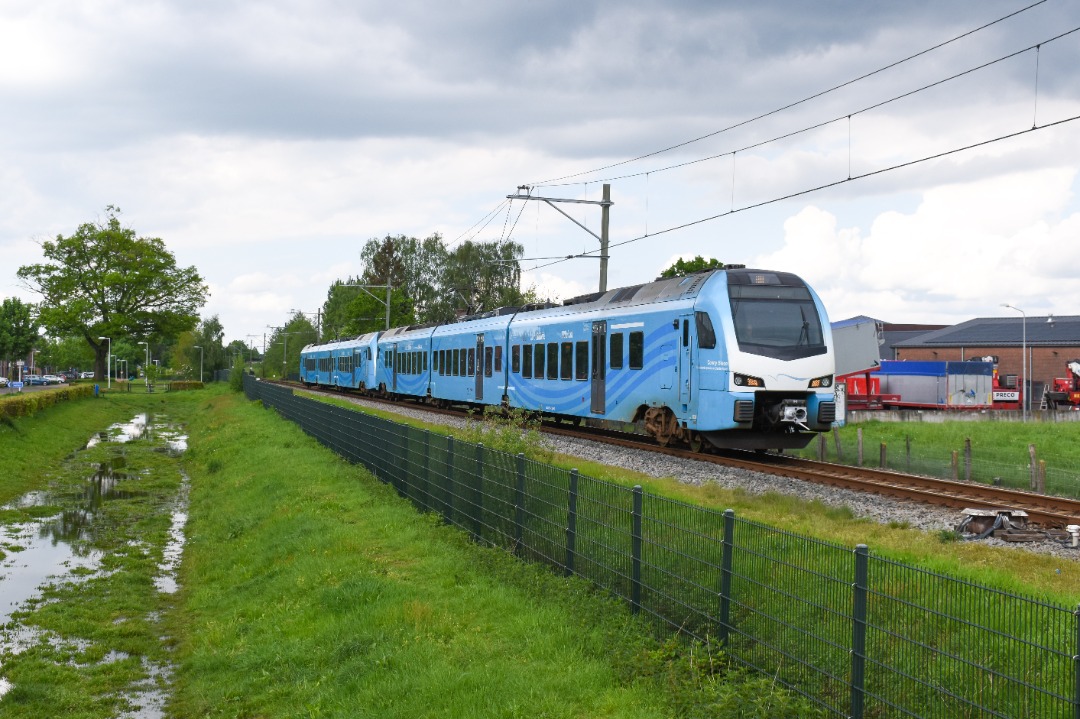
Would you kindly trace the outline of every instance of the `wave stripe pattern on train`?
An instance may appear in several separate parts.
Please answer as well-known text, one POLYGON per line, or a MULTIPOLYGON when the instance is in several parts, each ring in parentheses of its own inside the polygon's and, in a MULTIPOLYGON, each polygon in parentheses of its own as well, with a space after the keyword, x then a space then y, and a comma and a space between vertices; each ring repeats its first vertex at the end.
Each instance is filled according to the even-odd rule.
POLYGON ((732 266, 576 298, 557 306, 504 308, 449 324, 395 328, 349 340, 308 346, 302 351, 300 377, 304 384, 348 388, 450 404, 505 405, 562 417, 619 424, 636 423, 664 444, 702 439, 715 446, 757 449, 803 447, 818 432, 828 430, 836 416, 833 389, 834 360, 830 326, 821 300, 806 283, 794 274, 732 266))

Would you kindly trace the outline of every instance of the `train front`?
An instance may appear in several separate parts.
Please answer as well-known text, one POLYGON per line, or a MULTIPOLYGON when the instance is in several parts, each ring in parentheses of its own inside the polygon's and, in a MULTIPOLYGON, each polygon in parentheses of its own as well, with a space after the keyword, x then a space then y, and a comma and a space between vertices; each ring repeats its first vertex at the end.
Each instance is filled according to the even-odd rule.
POLYGON ((791 273, 731 268, 717 275, 698 299, 697 308, 718 319, 714 332, 721 336, 710 350, 699 342, 698 371, 698 425, 701 435, 714 446, 745 449, 784 449, 805 447, 817 433, 828 431, 837 414, 833 388, 835 366, 831 330, 825 309, 817 295, 802 279, 791 273), (716 280, 726 277, 726 286, 716 280))

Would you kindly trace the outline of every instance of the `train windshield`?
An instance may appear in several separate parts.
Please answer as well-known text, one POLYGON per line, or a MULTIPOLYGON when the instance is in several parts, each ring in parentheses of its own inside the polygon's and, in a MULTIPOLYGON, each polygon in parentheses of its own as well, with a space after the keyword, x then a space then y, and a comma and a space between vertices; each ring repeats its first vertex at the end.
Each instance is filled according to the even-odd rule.
POLYGON ((820 317, 809 291, 805 286, 799 287, 772 285, 729 285, 729 294, 736 337, 741 351, 782 360, 790 360, 823 354, 826 350, 820 317))

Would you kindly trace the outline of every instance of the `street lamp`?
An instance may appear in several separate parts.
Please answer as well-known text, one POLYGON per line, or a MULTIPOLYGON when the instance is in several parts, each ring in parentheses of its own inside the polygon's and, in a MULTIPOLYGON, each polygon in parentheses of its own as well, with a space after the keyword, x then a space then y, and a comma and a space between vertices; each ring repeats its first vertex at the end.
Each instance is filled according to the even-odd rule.
POLYGON ((200 346, 193 346, 200 350, 200 382, 203 382, 203 348, 200 346))
POLYGON ((1022 420, 1026 423, 1029 412, 1030 402, 1029 394, 1030 392, 1030 381, 1028 377, 1026 341, 1026 313, 1021 309, 1007 303, 1004 303, 1000 306, 1020 312, 1022 316, 1022 387, 1023 391, 1022 404, 1022 420))
POLYGON ((30 373, 35 375, 35 355, 41 350, 31 350, 31 362, 30 373))
POLYGON ((146 387, 149 392, 149 383, 148 370, 150 362, 149 359, 149 349, 148 342, 144 341, 141 341, 136 344, 144 345, 146 348, 146 361, 144 365, 144 376, 146 387))
POLYGON ((112 360, 111 355, 111 338, 105 337, 98 337, 99 340, 106 340, 108 343, 107 366, 107 388, 111 390, 111 364, 112 360))

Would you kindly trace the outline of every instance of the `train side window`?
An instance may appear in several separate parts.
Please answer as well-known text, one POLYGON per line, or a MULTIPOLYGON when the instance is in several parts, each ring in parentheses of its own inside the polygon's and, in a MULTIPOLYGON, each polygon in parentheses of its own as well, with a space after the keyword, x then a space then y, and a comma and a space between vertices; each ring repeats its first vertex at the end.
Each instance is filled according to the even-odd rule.
POLYGON ((521 345, 513 345, 511 349, 511 372, 516 374, 521 373, 521 345))
POLYGON ((467 363, 468 357, 468 353, 466 349, 461 349, 459 355, 459 376, 468 376, 468 367, 467 363))
POLYGON ((684 319, 682 323, 682 347, 689 347, 689 320, 684 319))
POLYGON ((714 349, 716 346, 716 337, 714 328, 710 318, 707 312, 697 311, 695 314, 696 329, 698 337, 698 347, 702 349, 714 349))
POLYGON ((547 361, 548 365, 547 372, 547 378, 553 380, 558 379, 558 368, 559 344, 554 342, 547 345, 547 361))
POLYGON ((494 371, 497 373, 501 373, 503 368, 503 349, 501 345, 496 345, 494 348, 494 371))
POLYGON ((439 364, 439 374, 445 376, 447 373, 447 350, 440 350, 439 353, 440 357, 439 364))
POLYGON ((369 362, 372 358, 372 351, 370 347, 369 347, 367 348, 366 349, 366 358, 369 362))
POLYGON ((560 379, 569 380, 573 378, 573 343, 564 341, 561 345, 561 354, 560 358, 561 368, 560 379))
POLYGON ((545 363, 545 345, 541 343, 533 346, 534 370, 534 377, 537 379, 544 379, 545 373, 544 369, 545 363))
POLYGON ((422 371, 426 372, 428 369, 428 355, 425 351, 422 355, 422 371))
POLYGON ((471 347, 468 351, 468 359, 467 376, 475 376, 476 372, 476 349, 471 347))
POLYGON ((578 341, 576 344, 576 371, 575 378, 578 380, 587 380, 589 373, 589 343, 586 341, 578 341))
POLYGON ((527 344, 522 346, 523 359, 522 360, 523 364, 522 369, 522 377, 527 379, 532 377, 532 361, 533 355, 531 346, 527 344))
POLYGON ((644 333, 640 331, 629 333, 629 352, 628 363, 630 369, 643 369, 644 340, 644 333))
POLYGON ((487 377, 491 377, 493 373, 494 355, 494 348, 489 346, 484 349, 484 375, 487 377))
POLYGON ((623 333, 612 333, 609 338, 609 351, 610 365, 611 369, 621 369, 623 366, 623 353, 624 337, 623 333))
POLYGON ((458 359, 459 349, 453 349, 449 354, 451 362, 450 373, 452 376, 456 376, 459 374, 458 365, 458 359))

